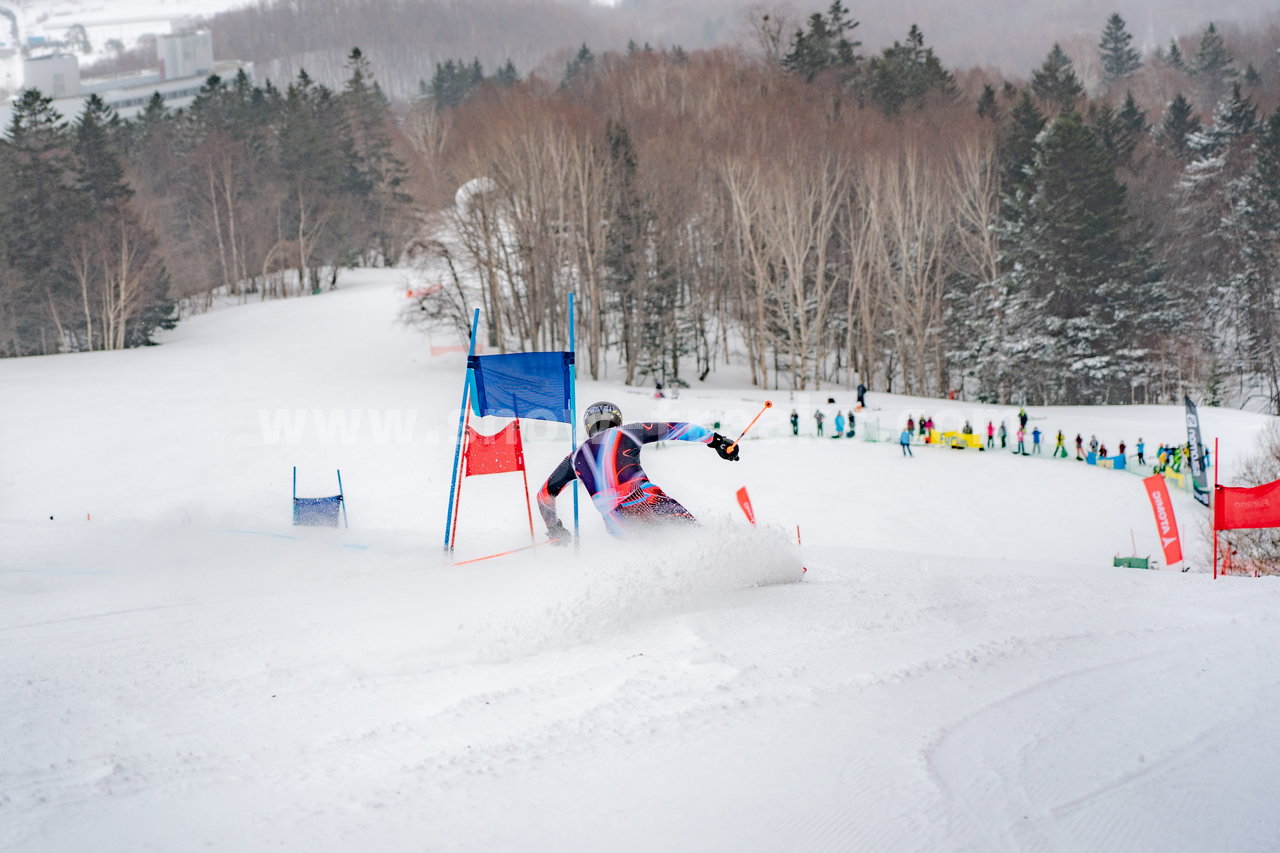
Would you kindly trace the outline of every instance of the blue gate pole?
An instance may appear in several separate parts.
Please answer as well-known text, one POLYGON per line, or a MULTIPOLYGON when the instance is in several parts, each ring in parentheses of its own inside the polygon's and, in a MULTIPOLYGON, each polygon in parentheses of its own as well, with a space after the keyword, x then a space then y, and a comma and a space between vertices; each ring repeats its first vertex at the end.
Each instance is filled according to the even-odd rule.
POLYGON ((337 478, 339 486, 339 498, 342 509, 345 528, 349 528, 349 521, 347 513, 341 478, 340 469, 336 469, 337 473, 337 478))
MULTIPOLYGON (((574 295, 571 291, 568 295, 569 325, 569 350, 571 354, 575 354, 573 362, 570 367, 570 414, 571 440, 570 457, 577 448, 576 433, 577 417, 576 394, 576 371, 575 320, 574 310, 575 306, 574 295)), ((575 476, 573 483, 574 538, 576 546, 579 535, 579 501, 578 480, 575 476)))
POLYGON ((464 426, 471 382, 469 361, 474 355, 480 308, 474 309, 468 352, 468 364, 461 404, 453 465, 444 539, 444 550, 447 554, 450 550, 451 532, 453 521, 455 499, 464 426))

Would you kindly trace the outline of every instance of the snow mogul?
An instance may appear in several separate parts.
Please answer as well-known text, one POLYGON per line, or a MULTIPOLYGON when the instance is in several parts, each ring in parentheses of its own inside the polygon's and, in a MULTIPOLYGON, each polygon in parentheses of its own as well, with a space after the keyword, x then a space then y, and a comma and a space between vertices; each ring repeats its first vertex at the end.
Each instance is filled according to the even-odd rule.
POLYGON ((559 464, 538 492, 537 501, 550 541, 556 545, 567 545, 573 537, 557 516, 555 502, 562 490, 576 478, 581 482, 602 515, 607 529, 614 536, 625 537, 647 527, 660 524, 691 523, 696 520, 688 510, 649 479, 639 462, 642 445, 663 441, 690 441, 708 445, 727 461, 739 461, 738 445, 718 433, 690 423, 634 423, 622 425, 622 411, 613 403, 602 401, 588 407, 583 417, 588 438, 559 464))

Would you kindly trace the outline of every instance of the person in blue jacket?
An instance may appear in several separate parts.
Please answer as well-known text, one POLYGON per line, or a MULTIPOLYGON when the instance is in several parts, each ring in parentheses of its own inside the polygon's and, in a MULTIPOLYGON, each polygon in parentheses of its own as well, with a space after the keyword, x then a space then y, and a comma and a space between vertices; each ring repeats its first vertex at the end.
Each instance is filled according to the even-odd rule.
POLYGON ((900 435, 900 443, 904 456, 913 456, 913 453, 911 449, 911 444, 912 432, 906 429, 903 429, 900 435))
POLYGON ((837 439, 843 437, 845 426, 845 415, 839 410, 837 410, 834 420, 834 431, 832 437, 833 439, 837 439))
POLYGON ((567 545, 573 537, 556 515, 556 498, 575 478, 581 482, 604 519, 608 532, 617 537, 625 537, 656 523, 689 523, 697 521, 689 511, 650 480, 640 464, 640 452, 643 445, 661 441, 688 441, 708 445, 727 461, 739 461, 739 446, 720 434, 694 424, 680 422, 622 424, 621 410, 612 403, 602 401, 589 406, 583 419, 588 438, 559 464, 538 492, 537 503, 551 542, 556 545, 567 545))

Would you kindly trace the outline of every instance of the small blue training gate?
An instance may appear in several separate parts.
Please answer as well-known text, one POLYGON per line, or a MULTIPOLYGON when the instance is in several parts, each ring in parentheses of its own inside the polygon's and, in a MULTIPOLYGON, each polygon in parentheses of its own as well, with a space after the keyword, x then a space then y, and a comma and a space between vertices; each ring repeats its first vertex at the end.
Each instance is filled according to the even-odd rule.
POLYGON ((294 465, 293 470, 293 525, 338 527, 339 511, 345 527, 349 527, 345 505, 340 469, 337 473, 339 491, 337 495, 313 498, 298 498, 297 493, 297 469, 294 465))

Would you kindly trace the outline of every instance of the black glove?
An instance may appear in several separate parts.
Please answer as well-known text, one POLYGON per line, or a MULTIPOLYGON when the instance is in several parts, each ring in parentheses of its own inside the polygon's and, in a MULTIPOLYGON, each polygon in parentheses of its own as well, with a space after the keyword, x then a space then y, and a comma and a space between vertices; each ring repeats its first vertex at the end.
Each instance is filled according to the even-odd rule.
POLYGON ((717 452, 721 458, 730 461, 739 461, 739 449, 736 443, 732 443, 725 437, 718 433, 713 433, 709 446, 717 452))
POLYGON ((561 521, 557 520, 547 528, 547 534, 550 541, 554 546, 565 546, 569 545, 572 539, 570 532, 566 529, 561 521))

